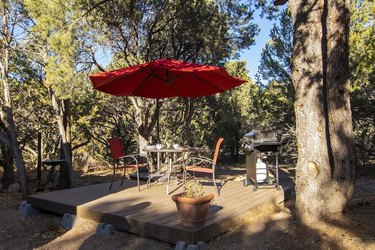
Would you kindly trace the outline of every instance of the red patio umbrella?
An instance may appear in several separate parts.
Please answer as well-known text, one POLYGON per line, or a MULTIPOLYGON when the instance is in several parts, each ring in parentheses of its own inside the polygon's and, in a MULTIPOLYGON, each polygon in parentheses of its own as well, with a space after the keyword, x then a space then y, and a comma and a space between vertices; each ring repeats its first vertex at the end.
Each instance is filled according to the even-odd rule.
MULTIPOLYGON (((138 65, 123 68, 107 72, 103 72, 95 74, 89 76, 94 88, 100 91, 117 96, 135 96, 158 99, 172 97, 196 97, 212 95, 218 93, 228 90, 240 85, 247 81, 230 75, 225 70, 219 67, 189 63, 172 59, 159 59, 153 61, 138 65)), ((157 120, 157 136, 159 141, 159 120, 157 120)), ((157 113, 159 109, 159 105, 157 100, 157 113)))
POLYGON ((184 97, 195 97, 206 96, 222 92, 240 85, 247 81, 230 75, 223 68, 184 62, 172 59, 161 59, 138 65, 101 73, 95 74, 89 76, 95 89, 110 94, 118 96, 137 96, 151 98, 184 97))

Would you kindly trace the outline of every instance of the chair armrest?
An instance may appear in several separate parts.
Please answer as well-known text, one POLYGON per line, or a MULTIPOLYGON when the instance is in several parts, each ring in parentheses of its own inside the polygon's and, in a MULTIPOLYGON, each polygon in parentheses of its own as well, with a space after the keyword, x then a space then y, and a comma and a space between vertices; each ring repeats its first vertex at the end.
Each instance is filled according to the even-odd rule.
POLYGON ((212 163, 212 159, 204 156, 198 155, 200 156, 196 156, 199 158, 204 159, 208 161, 211 161, 212 163))
POLYGON ((125 162, 125 159, 129 159, 134 160, 135 164, 138 165, 138 161, 136 157, 133 155, 127 155, 117 158, 120 160, 124 160, 125 162))
POLYGON ((185 161, 185 165, 188 165, 189 162, 193 162, 193 165, 196 161, 198 164, 203 162, 206 163, 213 164, 213 163, 212 159, 210 159, 206 157, 194 157, 190 158, 185 161))

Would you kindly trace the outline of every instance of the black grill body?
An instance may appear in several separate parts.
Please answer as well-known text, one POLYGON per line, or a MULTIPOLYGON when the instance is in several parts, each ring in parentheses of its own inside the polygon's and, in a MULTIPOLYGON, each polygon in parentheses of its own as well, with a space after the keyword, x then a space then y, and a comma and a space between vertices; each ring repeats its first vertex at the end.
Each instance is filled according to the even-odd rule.
POLYGON ((244 135, 243 139, 241 139, 241 148, 246 157, 246 178, 244 182, 244 186, 248 186, 250 180, 254 185, 254 191, 258 190, 258 184, 275 186, 278 189, 280 189, 279 185, 278 162, 278 147, 282 144, 278 139, 277 131, 271 130, 263 130, 259 131, 252 131, 244 135), (267 176, 265 180, 259 181, 259 176, 263 175, 262 169, 258 167, 261 166, 263 161, 266 165, 266 172, 267 176), (273 155, 275 159, 275 165, 271 165, 269 161, 272 157, 273 155))

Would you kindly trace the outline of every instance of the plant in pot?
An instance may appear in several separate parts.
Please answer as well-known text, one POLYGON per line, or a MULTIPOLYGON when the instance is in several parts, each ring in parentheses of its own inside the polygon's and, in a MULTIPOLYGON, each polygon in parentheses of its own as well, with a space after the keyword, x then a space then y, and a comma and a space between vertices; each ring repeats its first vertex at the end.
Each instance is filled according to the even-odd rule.
POLYGON ((211 193, 205 193, 201 184, 197 181, 190 181, 185 184, 185 192, 177 194, 172 196, 172 200, 175 202, 182 225, 188 227, 198 227, 204 225, 207 215, 209 206, 211 201, 215 196, 211 193))

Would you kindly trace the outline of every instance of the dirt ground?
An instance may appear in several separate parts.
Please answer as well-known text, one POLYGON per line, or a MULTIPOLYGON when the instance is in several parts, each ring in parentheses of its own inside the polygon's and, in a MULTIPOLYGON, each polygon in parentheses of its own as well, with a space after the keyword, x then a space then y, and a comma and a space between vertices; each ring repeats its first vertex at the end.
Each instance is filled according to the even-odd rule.
MULTIPOLYGON (((240 222, 236 227, 230 228, 228 232, 207 242, 206 249, 375 249, 375 178, 374 167, 366 169, 360 169, 357 181, 354 196, 345 212, 332 218, 317 222, 312 225, 302 225, 295 218, 294 197, 285 202, 282 206, 264 205, 256 210, 242 216, 240 222)), ((61 216, 44 213, 24 219, 17 214, 21 201, 21 195, 17 193, 11 193, 1 192, 0 197, 0 250, 7 249, 150 249, 173 249, 175 245, 115 230, 108 239, 94 234, 97 224, 86 220, 70 231, 63 230, 60 226, 61 216)), ((109 170, 87 174, 80 174, 78 185, 88 185, 108 180, 109 170)), ((285 168, 281 183, 291 181, 289 168, 285 168)), ((223 174, 223 178, 228 177, 223 174)))

